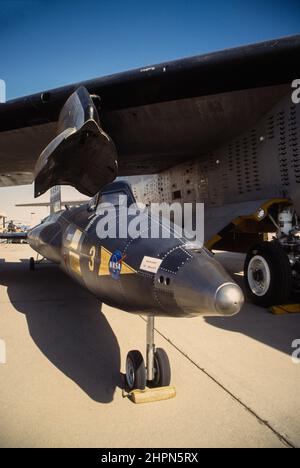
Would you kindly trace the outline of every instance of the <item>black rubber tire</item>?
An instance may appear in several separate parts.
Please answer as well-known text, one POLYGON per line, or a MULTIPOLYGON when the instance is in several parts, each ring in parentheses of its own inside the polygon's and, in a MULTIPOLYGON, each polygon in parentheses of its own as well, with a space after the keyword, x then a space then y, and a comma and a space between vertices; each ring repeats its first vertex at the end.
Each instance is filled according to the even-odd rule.
POLYGON ((153 381, 148 381, 148 387, 162 387, 170 385, 171 379, 171 371, 170 362, 167 353, 161 348, 157 348, 155 352, 154 359, 154 364, 155 372, 153 381))
POLYGON ((250 301, 255 304, 260 306, 267 307, 274 305, 284 304, 288 302, 291 295, 292 285, 292 269, 287 254, 279 243, 275 241, 270 242, 262 242, 253 246, 249 251, 246 258, 244 266, 244 277, 247 296, 250 301), (258 296, 251 290, 248 279, 248 267, 251 260, 256 254, 264 258, 268 265, 270 272, 270 284, 269 288, 263 296, 258 296))
POLYGON ((30 271, 34 271, 35 269, 35 261, 33 257, 30 257, 29 262, 29 267, 30 271))
POLYGON ((136 389, 144 390, 146 385, 146 369, 144 360, 142 354, 137 350, 132 350, 127 354, 126 363, 126 382, 127 386, 130 391, 136 389), (128 379, 127 372, 127 363, 130 359, 134 372, 134 377, 132 382, 128 379))

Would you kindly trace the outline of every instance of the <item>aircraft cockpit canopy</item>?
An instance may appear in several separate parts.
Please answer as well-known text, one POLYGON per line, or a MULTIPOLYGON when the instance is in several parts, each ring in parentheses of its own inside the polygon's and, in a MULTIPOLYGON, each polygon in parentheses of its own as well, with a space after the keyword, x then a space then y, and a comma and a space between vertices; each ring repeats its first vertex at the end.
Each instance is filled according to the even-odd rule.
POLYGON ((131 188, 130 184, 124 181, 118 181, 107 185, 91 199, 89 206, 89 211, 95 211, 100 204, 112 205, 115 207, 127 205, 127 207, 137 202, 136 201, 131 188))

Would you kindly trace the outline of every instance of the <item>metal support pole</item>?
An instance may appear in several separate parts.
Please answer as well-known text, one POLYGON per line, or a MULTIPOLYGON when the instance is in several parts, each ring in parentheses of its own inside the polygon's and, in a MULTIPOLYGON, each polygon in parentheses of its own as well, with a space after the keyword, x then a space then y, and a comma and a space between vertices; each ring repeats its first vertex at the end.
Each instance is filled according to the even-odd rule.
POLYGON ((146 338, 147 342, 146 355, 147 379, 148 381, 152 381, 154 378, 154 355, 155 351, 154 336, 154 316, 148 316, 147 319, 147 329, 146 338))

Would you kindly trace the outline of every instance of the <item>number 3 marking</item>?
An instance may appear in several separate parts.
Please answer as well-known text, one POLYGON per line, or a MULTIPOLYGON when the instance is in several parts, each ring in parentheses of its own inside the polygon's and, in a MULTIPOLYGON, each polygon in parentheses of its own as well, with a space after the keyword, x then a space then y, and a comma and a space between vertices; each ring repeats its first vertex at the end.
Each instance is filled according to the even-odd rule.
POLYGON ((90 271, 93 271, 94 269, 95 260, 96 248, 93 246, 92 246, 89 253, 90 257, 89 263, 89 267, 90 271))

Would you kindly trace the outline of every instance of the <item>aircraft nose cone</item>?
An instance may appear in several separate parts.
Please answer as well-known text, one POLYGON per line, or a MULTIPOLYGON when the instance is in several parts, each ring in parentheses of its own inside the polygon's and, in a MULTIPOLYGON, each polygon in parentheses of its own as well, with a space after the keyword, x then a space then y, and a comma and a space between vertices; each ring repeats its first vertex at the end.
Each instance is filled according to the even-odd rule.
POLYGON ((195 254, 179 268, 174 281, 174 298, 183 315, 195 316, 200 315, 211 315, 230 316, 239 312, 244 301, 243 293, 239 286, 234 283, 229 275, 220 264, 212 257, 203 251, 201 254, 195 254))
POLYGON ((228 283, 220 286, 216 292, 215 301, 215 305, 216 309, 220 314, 230 316, 235 314, 239 312, 244 302, 244 297, 242 291, 239 286, 233 283, 228 283))

